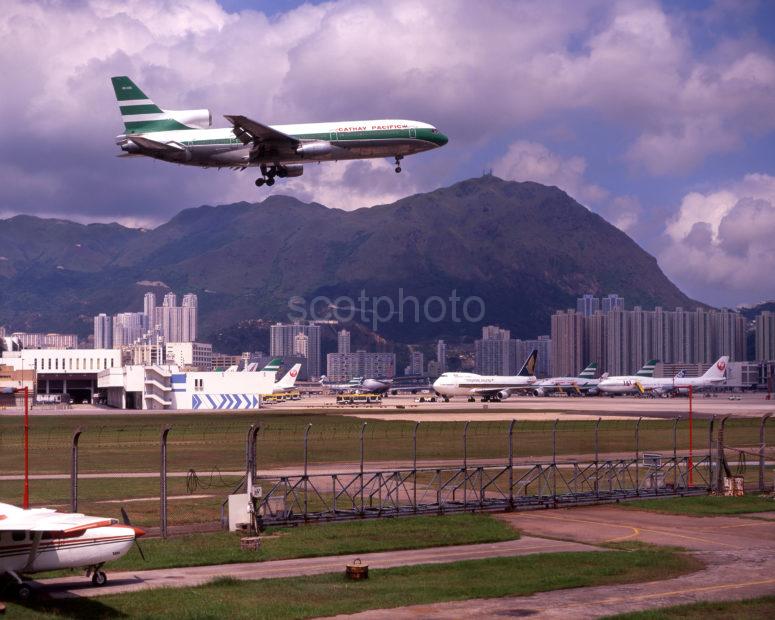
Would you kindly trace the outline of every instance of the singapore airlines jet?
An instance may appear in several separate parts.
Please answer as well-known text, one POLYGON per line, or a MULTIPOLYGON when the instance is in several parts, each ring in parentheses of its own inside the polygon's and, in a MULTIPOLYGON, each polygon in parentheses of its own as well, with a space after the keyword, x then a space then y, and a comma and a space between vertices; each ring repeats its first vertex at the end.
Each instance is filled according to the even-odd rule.
POLYGON ((446 399, 452 396, 467 396, 471 402, 479 395, 483 401, 500 401, 519 391, 525 392, 531 389, 536 380, 535 373, 538 352, 534 349, 516 376, 487 376, 471 373, 450 372, 442 374, 433 384, 434 391, 446 399))
POLYGON ((303 163, 387 157, 394 158, 396 174, 401 171, 400 162, 402 157, 444 146, 449 140, 432 125, 416 121, 388 119, 269 126, 240 115, 225 115, 232 127, 212 129, 212 114, 208 109, 175 111, 160 109, 128 76, 111 77, 126 131, 116 139, 125 156, 142 155, 174 163, 204 167, 243 169, 257 166, 263 175, 255 181, 257 186, 274 184, 276 178, 294 177, 303 175, 303 163))

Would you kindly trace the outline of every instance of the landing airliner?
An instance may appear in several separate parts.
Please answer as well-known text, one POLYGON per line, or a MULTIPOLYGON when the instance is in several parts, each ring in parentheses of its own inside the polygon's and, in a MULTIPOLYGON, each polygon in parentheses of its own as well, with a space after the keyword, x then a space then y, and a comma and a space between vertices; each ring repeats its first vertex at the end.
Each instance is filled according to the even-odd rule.
POLYGON ((244 170, 249 167, 258 167, 263 175, 255 181, 256 186, 273 185, 276 177, 284 178, 302 176, 304 162, 316 162, 389 157, 395 159, 395 173, 401 172, 400 162, 406 156, 444 146, 449 139, 432 125, 416 121, 390 119, 268 126, 241 115, 225 115, 232 127, 212 129, 212 114, 208 109, 174 111, 161 109, 127 76, 118 76, 111 79, 126 131, 117 137, 116 142, 126 156, 142 155, 169 162, 186 165, 244 170))

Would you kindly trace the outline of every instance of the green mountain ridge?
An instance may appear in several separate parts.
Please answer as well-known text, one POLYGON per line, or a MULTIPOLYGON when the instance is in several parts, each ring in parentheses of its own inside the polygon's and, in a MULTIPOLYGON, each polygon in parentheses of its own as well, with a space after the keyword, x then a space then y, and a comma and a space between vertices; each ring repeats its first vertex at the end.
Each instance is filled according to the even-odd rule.
MULTIPOLYGON (((187 208, 156 229, 144 231, 113 224, 83 224, 25 216, 0 220, 0 323, 19 329, 91 333, 91 317, 100 312, 139 311, 146 287, 136 282, 159 281, 179 293, 192 291, 200 294, 200 339, 206 339, 219 330, 255 318, 287 320, 292 299, 351 297, 354 303, 363 290, 368 298, 390 298, 397 308, 399 295, 417 297, 420 307, 430 296, 448 300, 453 291, 462 298, 481 297, 486 312, 479 322, 454 322, 448 301, 445 320, 413 322, 413 304, 406 305, 403 324, 395 318, 378 326, 382 336, 405 343, 444 337, 453 340, 478 335, 483 325, 493 323, 512 329, 514 337, 531 337, 549 331, 549 317, 555 309, 575 306, 575 298, 584 293, 619 293, 631 305, 693 308, 697 305, 666 278, 654 259, 625 234, 557 189, 530 182, 518 183, 485 176, 387 204, 348 212, 275 194, 261 202, 187 208)), ((438 317, 441 306, 434 301, 431 318, 438 317)), ((374 314, 362 316, 369 323, 374 314)))

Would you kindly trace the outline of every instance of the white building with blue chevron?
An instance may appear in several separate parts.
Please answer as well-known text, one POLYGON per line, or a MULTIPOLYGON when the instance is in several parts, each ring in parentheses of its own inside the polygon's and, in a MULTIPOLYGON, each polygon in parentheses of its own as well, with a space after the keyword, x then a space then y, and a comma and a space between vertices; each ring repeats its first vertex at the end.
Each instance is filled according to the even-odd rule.
POLYGON ((275 372, 264 371, 252 372, 181 372, 177 365, 164 365, 142 366, 134 365, 117 368, 109 368, 98 375, 98 387, 105 396, 108 405, 121 409, 219 411, 259 409, 262 395, 272 394, 275 381, 275 372))

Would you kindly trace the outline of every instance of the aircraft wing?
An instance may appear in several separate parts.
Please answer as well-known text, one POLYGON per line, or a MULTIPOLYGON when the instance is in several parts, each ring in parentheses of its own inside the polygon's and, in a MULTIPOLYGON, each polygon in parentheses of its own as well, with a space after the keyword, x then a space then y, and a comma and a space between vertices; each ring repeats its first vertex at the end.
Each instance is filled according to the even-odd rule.
POLYGON ((162 143, 148 138, 137 136, 127 136, 127 140, 133 142, 142 149, 148 151, 160 152, 179 153, 186 150, 183 146, 172 143, 162 143))
POLYGON ((108 526, 117 523, 116 519, 89 516, 76 513, 62 513, 49 509, 40 509, 22 510, 13 506, 14 510, 8 510, 0 509, 0 531, 21 530, 35 532, 47 532, 69 534, 87 530, 95 527, 108 526))
POLYGON ((241 115, 225 115, 225 117, 233 126, 233 131, 236 137, 245 144, 260 142, 270 142, 283 144, 295 148, 300 144, 300 141, 289 135, 241 115))

